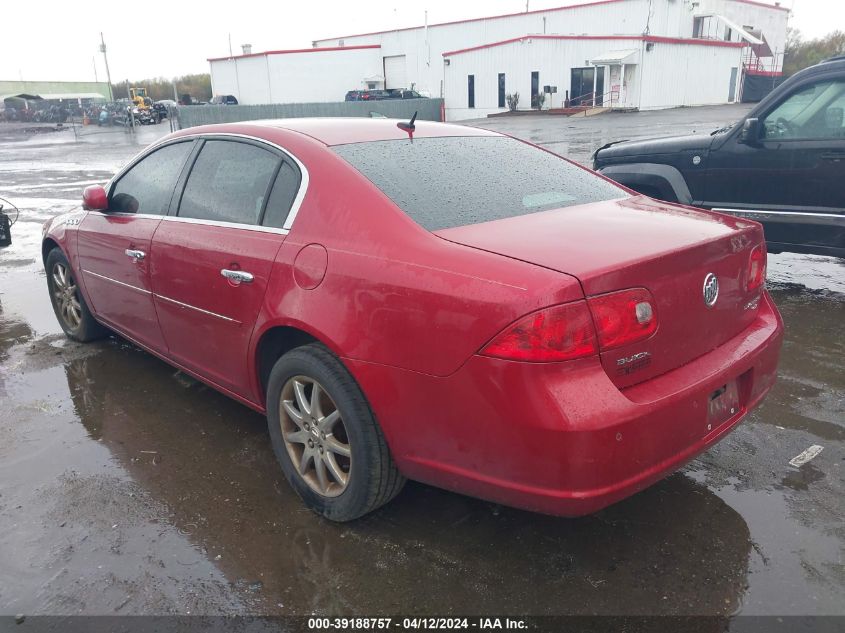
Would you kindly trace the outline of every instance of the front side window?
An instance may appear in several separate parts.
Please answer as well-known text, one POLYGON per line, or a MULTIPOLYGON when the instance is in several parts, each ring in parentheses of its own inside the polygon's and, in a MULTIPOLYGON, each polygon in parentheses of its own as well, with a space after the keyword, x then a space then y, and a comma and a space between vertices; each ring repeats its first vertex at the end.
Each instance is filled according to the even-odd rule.
POLYGON ((617 186, 558 156, 512 138, 491 136, 487 137, 440 137, 347 144, 333 147, 336 152, 371 181, 418 224, 430 231, 468 225, 605 200, 624 198, 628 194, 617 186))
POLYGON ((275 154, 250 144, 232 141, 208 140, 204 145, 191 171, 185 186, 178 212, 179 217, 246 224, 258 224, 268 194, 269 186, 280 160, 275 154))
POLYGON ((845 79, 823 81, 804 87, 791 95, 766 116, 763 122, 764 138, 772 140, 785 139, 826 139, 830 138, 845 139, 845 122, 842 117, 845 106, 845 79))
POLYGON ((193 146, 193 142, 189 141, 168 145, 149 154, 125 173, 112 188, 109 206, 110 212, 136 213, 162 215, 167 213, 175 185, 186 160, 193 146))

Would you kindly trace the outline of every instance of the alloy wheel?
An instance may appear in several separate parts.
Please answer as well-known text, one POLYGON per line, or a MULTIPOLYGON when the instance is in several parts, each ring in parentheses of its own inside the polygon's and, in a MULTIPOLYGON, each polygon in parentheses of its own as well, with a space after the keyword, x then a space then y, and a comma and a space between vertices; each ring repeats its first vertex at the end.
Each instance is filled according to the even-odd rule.
POLYGON ((281 390, 279 413, 282 436, 288 453, 299 474, 312 490, 325 497, 337 497, 345 491, 349 483, 351 468, 351 447, 340 412, 331 396, 319 382, 306 376, 300 375, 290 378, 281 390))
POLYGON ((58 262, 52 268, 53 293, 60 318, 69 329, 75 330, 80 326, 82 319, 82 310, 78 292, 78 288, 72 275, 66 264, 58 262))

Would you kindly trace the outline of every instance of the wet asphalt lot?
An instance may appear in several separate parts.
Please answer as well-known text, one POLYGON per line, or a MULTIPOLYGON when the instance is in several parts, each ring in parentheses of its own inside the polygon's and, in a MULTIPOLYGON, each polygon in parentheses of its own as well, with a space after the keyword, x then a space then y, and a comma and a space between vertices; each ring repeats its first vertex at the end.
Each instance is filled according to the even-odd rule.
MULTIPOLYGON (((769 257, 769 286, 788 327, 778 384, 766 402, 724 441, 663 482, 594 516, 572 520, 536 515, 410 483, 392 504, 353 524, 335 525, 305 511, 280 474, 271 449, 264 419, 116 337, 85 346, 65 340, 52 314, 39 252, 41 222, 75 205, 85 184, 98 183, 168 128, 166 123, 142 130, 135 142, 122 133, 87 133, 78 143, 71 132, 27 135, 11 124, 0 124, 0 194, 22 208, 12 247, 0 250, 0 614, 325 614, 329 615, 448 614, 729 614, 845 615, 845 371, 845 263, 835 259, 784 254, 769 257), (787 461, 815 443, 824 447, 823 453, 799 469, 787 461)), ((586 163, 594 147, 618 138, 710 129, 737 118, 742 105, 574 119, 539 117, 487 120, 479 124, 537 141, 586 163)))

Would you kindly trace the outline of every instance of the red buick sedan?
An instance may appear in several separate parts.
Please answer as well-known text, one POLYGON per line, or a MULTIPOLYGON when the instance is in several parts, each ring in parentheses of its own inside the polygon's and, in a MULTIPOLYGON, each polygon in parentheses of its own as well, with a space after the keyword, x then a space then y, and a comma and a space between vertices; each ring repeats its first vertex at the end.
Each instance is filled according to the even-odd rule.
POLYGON ((355 519, 391 500, 408 478, 517 507, 568 516, 590 513, 641 490, 684 464, 726 434, 759 404, 774 383, 784 327, 765 287, 766 252, 760 224, 644 198, 550 152, 506 136, 468 127, 421 122, 412 129, 389 120, 298 119, 194 128, 169 135, 137 156, 106 185, 86 188, 82 209, 56 218, 44 226, 43 254, 50 295, 58 319, 69 337, 86 342, 111 330, 267 417, 273 449, 289 482, 310 508, 334 521, 355 519))

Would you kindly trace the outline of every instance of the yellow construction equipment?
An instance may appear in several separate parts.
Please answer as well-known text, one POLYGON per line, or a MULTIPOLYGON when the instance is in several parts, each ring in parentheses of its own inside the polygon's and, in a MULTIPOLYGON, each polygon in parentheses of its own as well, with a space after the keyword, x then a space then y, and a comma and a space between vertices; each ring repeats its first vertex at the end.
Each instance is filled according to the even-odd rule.
POLYGON ((137 108, 149 108, 149 101, 146 88, 142 87, 134 87, 129 89, 130 98, 134 103, 137 108))

